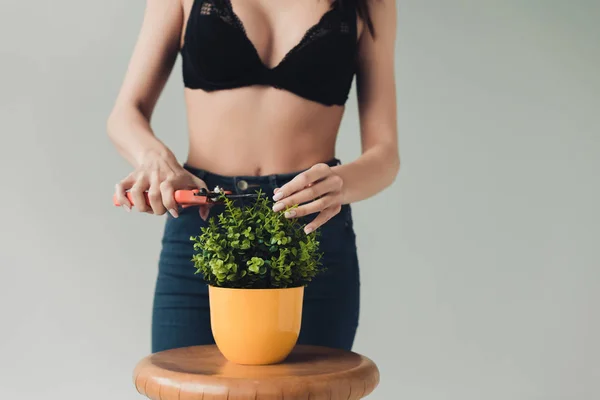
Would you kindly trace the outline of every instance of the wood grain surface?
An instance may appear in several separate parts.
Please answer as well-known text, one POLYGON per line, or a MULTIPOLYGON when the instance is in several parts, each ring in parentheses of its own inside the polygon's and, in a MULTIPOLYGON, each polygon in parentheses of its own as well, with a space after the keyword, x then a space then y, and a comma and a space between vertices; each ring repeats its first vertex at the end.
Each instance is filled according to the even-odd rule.
POLYGON ((367 358, 356 353, 322 347, 298 345, 283 363, 263 366, 245 366, 228 362, 221 354, 216 346, 195 346, 164 351, 150 355, 139 362, 134 371, 134 381, 137 389, 140 393, 154 400, 351 400, 363 398, 372 392, 379 383, 379 371, 374 362, 367 358))

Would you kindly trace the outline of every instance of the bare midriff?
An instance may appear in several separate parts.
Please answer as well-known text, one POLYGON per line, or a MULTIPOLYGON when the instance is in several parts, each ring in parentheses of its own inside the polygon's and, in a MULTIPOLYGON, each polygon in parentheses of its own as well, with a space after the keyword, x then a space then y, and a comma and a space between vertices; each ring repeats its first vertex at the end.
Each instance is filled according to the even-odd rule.
POLYGON ((317 163, 327 161, 334 157, 337 134, 345 107, 335 105, 329 106, 305 99, 287 91, 267 86, 251 86, 247 87, 211 92, 207 92, 197 89, 185 89, 185 95, 189 136, 189 149, 187 162, 190 166, 229 176, 239 175, 254 176, 294 172, 308 168, 317 163))

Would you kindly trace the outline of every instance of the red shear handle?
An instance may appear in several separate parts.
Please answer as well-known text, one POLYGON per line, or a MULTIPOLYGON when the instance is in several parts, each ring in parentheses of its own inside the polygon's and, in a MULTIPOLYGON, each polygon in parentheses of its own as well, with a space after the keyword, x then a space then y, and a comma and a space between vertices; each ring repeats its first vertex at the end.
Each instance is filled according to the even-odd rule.
MULTIPOLYGON (((193 190, 177 190, 174 194, 174 198, 177 204, 184 206, 205 205, 205 204, 214 203, 206 196, 198 195, 199 191, 197 188, 193 190)), ((132 196, 130 192, 126 192, 126 196, 131 204, 134 205, 132 196)), ((116 194, 113 197, 113 204, 116 206, 120 206, 116 194)), ((148 193, 147 190, 144 194, 145 200, 147 205, 149 205, 148 193)), ((226 194, 231 192, 225 192, 226 194)))
MULTIPOLYGON (((200 205, 207 204, 209 201, 206 196, 199 196, 195 195, 200 191, 196 189, 194 190, 179 190, 175 191, 174 196, 176 203, 185 206, 196 205, 200 205)), ((113 196, 113 203, 116 207, 121 205, 118 200, 116 193, 113 196)), ((134 206, 134 202, 130 192, 126 192, 126 196, 130 203, 134 206)), ((148 206, 149 204, 148 194, 147 190, 144 194, 145 201, 148 206)))

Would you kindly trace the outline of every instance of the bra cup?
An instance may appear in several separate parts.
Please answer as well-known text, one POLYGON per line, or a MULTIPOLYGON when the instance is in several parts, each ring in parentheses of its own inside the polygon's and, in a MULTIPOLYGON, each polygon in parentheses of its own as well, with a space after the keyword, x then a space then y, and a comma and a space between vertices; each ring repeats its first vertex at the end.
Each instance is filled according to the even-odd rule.
POLYGON ((182 56, 187 57, 189 64, 193 66, 193 71, 202 76, 205 81, 226 86, 251 80, 252 76, 258 69, 256 64, 252 62, 253 58, 252 49, 248 49, 240 38, 240 32, 233 27, 224 24, 215 18, 203 18, 200 24, 195 27, 195 34, 190 36, 184 47, 185 52, 182 56), (240 43, 233 47, 233 43, 240 43))
POLYGON ((353 44, 344 36, 337 34, 332 34, 327 37, 312 43, 292 55, 280 67, 277 85, 309 99, 328 105, 335 104, 343 104, 346 100, 352 81, 354 73, 354 53, 353 44), (336 54, 338 57, 324 57, 323 54, 336 54))

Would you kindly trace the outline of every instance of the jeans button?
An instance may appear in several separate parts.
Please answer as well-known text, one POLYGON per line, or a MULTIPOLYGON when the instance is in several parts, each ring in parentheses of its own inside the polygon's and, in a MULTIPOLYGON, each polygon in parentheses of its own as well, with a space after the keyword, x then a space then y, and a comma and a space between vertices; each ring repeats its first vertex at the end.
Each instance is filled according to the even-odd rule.
POLYGON ((243 180, 239 180, 237 183, 237 185, 238 189, 244 191, 248 189, 248 185, 247 181, 243 180))

